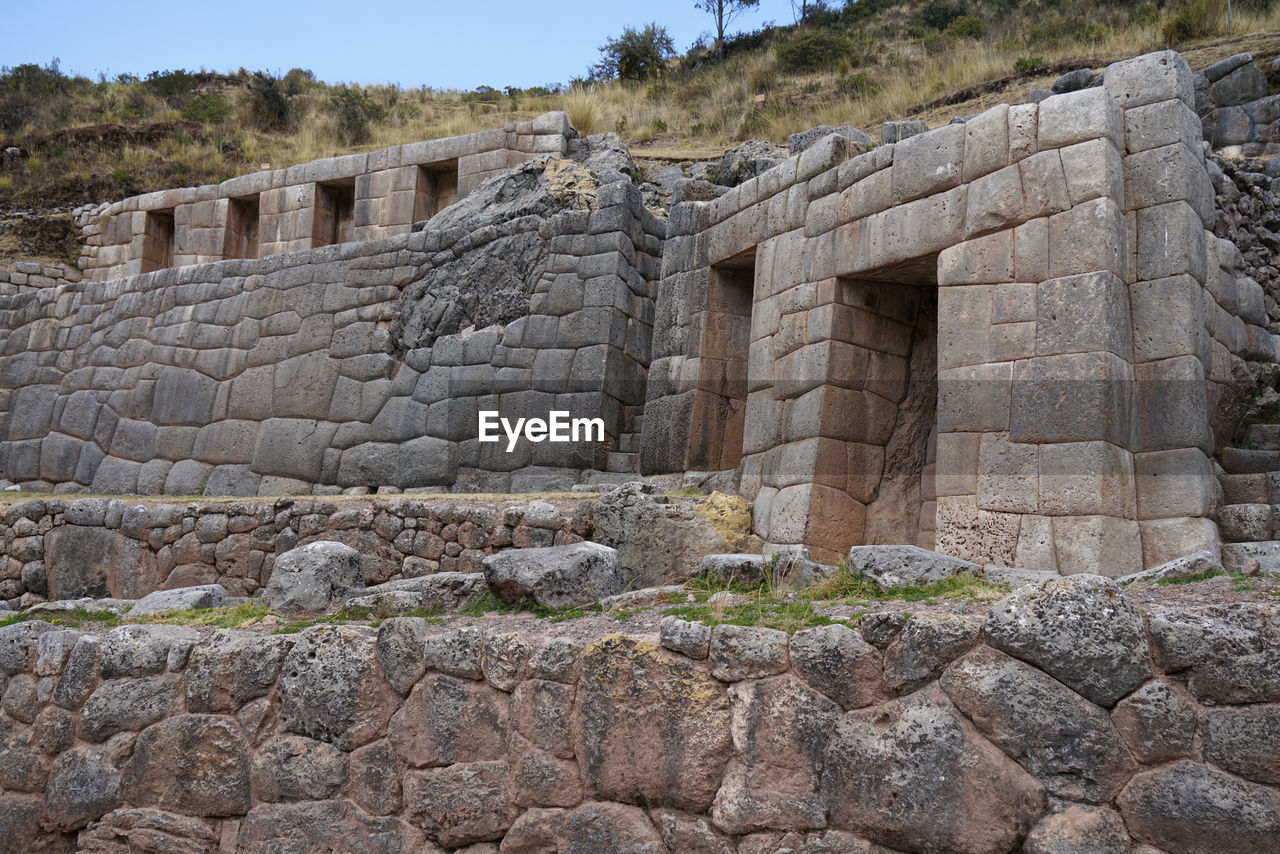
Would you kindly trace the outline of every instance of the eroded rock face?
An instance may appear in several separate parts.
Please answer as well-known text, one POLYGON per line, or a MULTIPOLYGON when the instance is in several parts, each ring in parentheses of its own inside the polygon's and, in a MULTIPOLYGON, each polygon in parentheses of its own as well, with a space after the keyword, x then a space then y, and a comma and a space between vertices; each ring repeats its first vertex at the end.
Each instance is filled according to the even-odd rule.
POLYGON ((994 605, 984 628, 984 637, 992 646, 1036 666, 1090 700, 1108 708, 1151 676, 1152 671, 1143 617, 1122 594, 1114 582, 1099 576, 1076 575, 1017 590, 994 605))
POLYGON ((282 665, 280 682, 281 708, 286 730, 332 743, 344 749, 357 747, 381 736, 394 709, 395 693, 382 675, 372 631, 347 627, 325 626, 307 630, 300 635, 282 665))
POLYGON ((545 607, 559 608, 590 603, 621 592, 627 587, 627 578, 620 567, 617 550, 597 543, 585 542, 568 545, 507 551, 486 557, 483 562, 484 573, 492 589, 506 601, 515 602, 528 598, 545 607))
POLYGON ((345 799, 293 804, 264 804, 254 807, 240 824, 237 850, 249 854, 270 854, 281 851, 331 851, 337 840, 341 840, 342 850, 355 854, 382 854, 386 852, 422 851, 433 854, 438 850, 431 847, 424 848, 420 832, 395 818, 371 818, 363 814, 355 804, 345 799))
POLYGON ((1197 699, 1204 702, 1227 704, 1280 701, 1280 613, 1259 604, 1244 603, 1236 605, 1164 610, 1151 616, 1149 625, 1156 658, 1167 671, 1187 671, 1187 687, 1197 699))
POLYGON ((1263 851, 1275 851, 1280 834, 1280 796, 1273 789, 1246 782, 1200 763, 1185 761, 1137 775, 1119 796, 1118 803, 1131 836, 1165 850, 1188 854, 1250 854, 1263 851))
POLYGON ((828 738, 840 712, 838 705, 789 675, 731 687, 733 707, 732 726, 735 757, 730 763, 710 814, 720 829, 736 835, 767 829, 798 830, 822 829, 826 824, 826 809, 817 790, 828 738))
POLYGON ((112 809, 119 803, 121 779, 118 771, 101 753, 81 748, 64 752, 54 764, 50 774, 46 796, 46 808, 54 829, 65 831, 78 829, 112 809))
POLYGON ((96 854, 131 854, 146 847, 153 851, 172 851, 187 854, 218 854, 222 834, 207 821, 174 814, 160 810, 127 808, 114 810, 79 835, 77 841, 78 849, 96 854))
POLYGON ((1024 854, 1129 854, 1130 841, 1120 816, 1110 809, 1074 805, 1048 816, 1033 828, 1024 845, 1024 854))
POLYGON ((711 554, 760 551, 760 541, 750 533, 750 512, 745 500, 716 493, 701 500, 673 499, 648 482, 635 481, 624 485, 600 497, 592 505, 593 537, 595 541, 617 549, 622 573, 637 588, 683 583, 698 573, 704 557, 711 554))
POLYGON ((312 613, 324 610, 350 590, 364 583, 361 554, 352 548, 336 542, 320 541, 295 548, 276 558, 265 594, 265 601, 271 608, 289 613, 312 613))
POLYGON ((188 707, 190 711, 231 713, 237 711, 243 704, 266 694, 276 682, 285 656, 294 640, 286 636, 257 636, 221 629, 192 648, 184 679, 188 707))
POLYGON ((431 674, 416 685, 401 709, 394 715, 388 728, 389 739, 398 756, 410 767, 439 767, 461 762, 497 761, 505 757, 509 699, 507 695, 483 683, 464 680, 441 674, 431 674))
POLYGON ((963 560, 913 546, 897 545, 852 546, 849 553, 849 566, 855 573, 871 578, 882 587, 889 588, 928 584, 958 575, 969 574, 978 575, 982 569, 979 565, 963 560))
POLYGON ((248 811, 250 800, 250 766, 248 750, 238 723, 230 719, 200 714, 188 714, 174 717, 150 727, 142 733, 123 775, 122 791, 127 802, 136 805, 152 804, 166 810, 197 816, 239 815, 248 811))
POLYGON ((993 854, 1010 851, 1045 809, 1045 791, 1038 782, 974 730, 940 692, 932 689, 875 708, 850 712, 839 720, 827 744, 821 790, 834 825, 896 849, 913 852, 950 851, 959 854, 993 854))
POLYGON ((539 809, 527 811, 511 829, 502 846, 503 854, 540 854, 544 852, 562 852, 566 854, 586 854, 592 852, 616 851, 631 854, 664 854, 668 850, 657 830, 642 810, 636 807, 611 803, 589 803, 570 811, 559 809, 539 809))
POLYGON ((479 842, 501 839, 516 818, 517 812, 505 790, 506 762, 457 763, 448 767, 409 772, 405 777, 404 788, 410 819, 432 839, 445 847, 456 848, 479 842))
POLYGON ((574 712, 577 757, 587 770, 588 791, 597 798, 631 803, 664 804, 700 813, 711 806, 731 752, 729 699, 725 688, 699 668, 660 653, 652 643, 614 635, 591 644, 585 652, 574 712))
POLYGON ((1051 793, 1073 799, 1101 803, 1110 800, 1127 781, 1136 767, 1105 711, 1035 668, 987 647, 980 647, 948 669, 940 684, 949 697, 983 732, 1037 778, 1051 793))
POLYGON ((529 314, 529 299, 550 255, 550 235, 541 231, 550 217, 565 211, 595 209, 600 180, 588 167, 566 160, 538 158, 483 183, 461 200, 430 219, 428 228, 436 232, 462 228, 468 235, 466 251, 449 253, 426 264, 421 278, 404 289, 391 333, 397 352, 431 346, 440 336, 451 335, 471 326, 477 329, 510 323, 529 314))

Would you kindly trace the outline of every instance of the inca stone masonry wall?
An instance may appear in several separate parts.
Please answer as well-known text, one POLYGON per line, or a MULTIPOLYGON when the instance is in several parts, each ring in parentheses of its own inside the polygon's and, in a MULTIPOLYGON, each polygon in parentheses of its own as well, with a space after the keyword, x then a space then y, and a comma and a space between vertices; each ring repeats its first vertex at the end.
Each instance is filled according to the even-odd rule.
POLYGON ((569 129, 563 113, 549 113, 536 120, 517 123, 502 129, 319 160, 284 169, 252 173, 214 185, 161 191, 77 211, 86 243, 80 266, 97 282, 148 271, 148 260, 162 267, 198 264, 230 257, 260 257, 352 240, 373 240, 410 233, 413 223, 467 194, 487 178, 541 154, 564 155, 569 129), (324 188, 337 188, 349 195, 348 230, 334 233, 333 224, 325 222, 324 188), (238 255, 243 226, 237 223, 235 204, 247 205, 253 220, 253 253, 238 255), (147 237, 169 245, 156 257, 148 257, 153 250, 147 237), (162 221, 169 233, 159 235, 153 230, 162 221))
POLYGON ((770 545, 804 543, 831 560, 850 542, 916 541, 971 560, 1074 573, 1107 566, 1137 571, 1199 548, 1219 549, 1212 456, 1231 437, 1213 429, 1218 405, 1248 361, 1275 361, 1262 287, 1243 273, 1239 250, 1211 233, 1216 215, 1189 66, 1168 51, 1114 64, 1105 71, 1105 85, 989 112, 845 159, 834 136, 802 155, 799 176, 788 162, 708 202, 673 207, 663 260, 642 454, 643 471, 680 471, 726 461, 736 466, 742 492, 755 500, 757 533, 770 545), (825 159, 838 168, 804 170, 812 159, 825 159))
POLYGON ((96 279, 171 260, 173 269, 1 296, 0 474, 30 489, 146 493, 273 494, 380 487, 515 490, 564 488, 594 473, 710 471, 755 503, 755 527, 769 548, 803 543, 831 563, 851 544, 911 541, 978 562, 1075 573, 1105 565, 1120 575, 1204 548, 1219 551, 1213 459, 1234 432, 1238 399, 1252 366, 1276 362, 1265 293, 1248 271, 1257 269, 1220 230, 1190 67, 1167 51, 1111 65, 1100 86, 989 112, 868 151, 836 134, 710 201, 676 203, 663 224, 621 173, 603 177, 565 158, 571 131, 560 113, 496 132, 332 161, 123 203, 131 218, 92 238, 103 248, 89 270, 96 279), (605 419, 605 443, 523 443, 514 454, 476 440, 478 410, 544 418, 552 408, 605 419), (404 233, 448 182, 440 163, 458 153, 460 202, 429 218, 422 233, 404 233), (320 248, 316 221, 334 214, 358 240, 320 248), (252 231, 265 258, 180 265, 227 253, 252 231), (182 223, 214 231, 207 252, 183 247, 182 223), (260 190, 255 227, 244 204, 249 186, 260 190), (287 214, 266 196, 291 195, 287 214), (497 155, 522 163, 504 172, 497 155))
MULTIPOLYGON (((444 225, 400 236, 248 260, 221 261, 100 282, 83 282, 0 297, 0 327, 6 328, 0 377, 0 411, 6 415, 0 470, 27 488, 115 493, 241 495, 307 492, 316 487, 448 487, 499 491, 568 488, 587 470, 605 469, 608 454, 634 426, 643 398, 662 227, 628 181, 601 186, 590 207, 564 210, 545 220, 525 216, 473 231, 444 225), (528 274, 532 293, 517 293, 520 316, 508 323, 410 341, 396 334, 404 292, 463 258, 487 262, 506 237, 528 234, 541 250, 528 274), (603 418, 607 442, 521 444, 514 454, 477 441, 479 409, 543 417, 554 408, 603 418)), ((433 295, 446 294, 417 287, 414 305, 433 295)))
POLYGON ((431 852, 731 852, 1033 854, 1086 849, 1097 854, 1272 854, 1280 850, 1280 774, 1275 747, 1280 724, 1280 630, 1274 611, 1258 604, 1138 613, 1108 581, 1082 575, 1023 590, 996 604, 987 618, 867 615, 858 631, 839 624, 787 634, 744 626, 705 627, 666 618, 659 637, 433 627, 416 618, 389 619, 378 628, 324 625, 293 636, 134 625, 95 635, 31 621, 0 629, 0 823, 5 851, 266 851, 431 852))

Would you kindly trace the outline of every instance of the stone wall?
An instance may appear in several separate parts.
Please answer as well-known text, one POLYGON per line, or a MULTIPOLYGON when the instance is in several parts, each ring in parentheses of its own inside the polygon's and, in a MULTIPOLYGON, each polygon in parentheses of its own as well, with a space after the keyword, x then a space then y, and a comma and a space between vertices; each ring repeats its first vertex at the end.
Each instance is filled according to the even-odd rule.
POLYGON ((1258 604, 1138 613, 1111 584, 1092 575, 1013 593, 985 618, 867 615, 858 630, 837 625, 786 633, 744 626, 707 627, 664 618, 660 637, 535 628, 434 627, 415 617, 389 620, 377 627, 323 625, 292 636, 131 625, 100 634, 29 622, 0 629, 0 820, 8 851, 322 852, 530 852, 626 851, 689 854, 820 852, 999 854, 1088 850, 1100 854, 1272 854, 1280 850, 1280 769, 1276 762, 1280 660, 1275 609, 1258 604))
POLYGON ((321 223, 324 187, 338 187, 351 196, 349 240, 375 240, 409 233, 415 221, 427 219, 433 211, 467 194, 486 179, 541 154, 564 155, 571 130, 563 113, 549 113, 534 120, 511 124, 505 128, 309 162, 288 168, 247 174, 213 185, 160 191, 76 211, 85 241, 80 264, 90 278, 97 282, 148 271, 148 217, 164 216, 169 230, 169 266, 186 266, 237 257, 259 257, 308 249, 334 242, 321 223), (250 206, 254 222, 254 250, 246 256, 240 252, 243 225, 237 222, 236 203, 250 206), (438 174, 449 175, 449 188, 435 204, 422 204, 438 174))
POLYGON ((44 599, 76 599, 86 597, 138 598, 156 590, 218 582, 233 596, 251 596, 266 586, 276 556, 300 545, 323 540, 343 543, 361 552, 366 585, 441 572, 478 572, 483 556, 508 548, 542 547, 576 542, 591 534, 591 508, 580 501, 484 503, 404 496, 385 499, 331 501, 284 498, 273 502, 239 501, 220 503, 142 503, 106 498, 27 500, 8 505, 0 515, 0 598, 16 609, 44 599))
MULTIPOLYGON (((175 268, 101 282, 85 281, 0 296, 0 416, 0 474, 32 490, 180 495, 271 495, 352 488, 567 489, 589 471, 605 469, 621 438, 634 431, 643 393, 664 224, 646 209, 629 180, 596 187, 567 210, 478 225, 453 212, 418 233, 277 255, 175 268), (435 297, 441 309, 498 266, 504 238, 531 234, 537 256, 513 292, 516 319, 478 329, 465 320, 409 343, 392 328, 409 309, 435 297), (544 417, 554 408, 604 419, 606 442, 522 443, 513 454, 477 440, 477 411, 544 417)), ((531 174, 545 168, 546 160, 528 165, 531 174)))
POLYGON ((739 483, 756 504, 756 530, 770 545, 805 543, 831 561, 848 545, 886 536, 920 542, 968 559, 1071 573, 1109 566, 1122 575, 1203 548, 1220 548, 1213 516, 1215 487, 1211 456, 1229 437, 1213 434, 1218 402, 1247 360, 1275 361, 1262 288, 1242 272, 1239 250, 1210 233, 1216 218, 1190 67, 1174 52, 1120 62, 1105 70, 1105 85, 1050 97, 1037 104, 1006 106, 851 157, 846 141, 835 136, 713 200, 673 206, 664 256, 642 454, 646 474, 705 466, 706 449, 740 444, 739 483), (933 340, 916 329, 922 289, 937 291, 936 416, 914 404, 913 387, 927 388, 931 377, 913 369, 911 353, 933 340), (743 266, 751 268, 750 340, 726 361, 723 330, 739 325, 723 294, 743 266), (895 431, 933 420, 932 440, 913 442, 910 461, 899 455, 893 502, 876 502, 887 483, 895 431))
POLYGON ((1270 88, 1267 74, 1255 63, 1252 54, 1241 53, 1218 62, 1195 74, 1196 109, 1203 121, 1203 137, 1217 151, 1228 156, 1246 156, 1253 157, 1280 153, 1280 95, 1267 95, 1270 88))

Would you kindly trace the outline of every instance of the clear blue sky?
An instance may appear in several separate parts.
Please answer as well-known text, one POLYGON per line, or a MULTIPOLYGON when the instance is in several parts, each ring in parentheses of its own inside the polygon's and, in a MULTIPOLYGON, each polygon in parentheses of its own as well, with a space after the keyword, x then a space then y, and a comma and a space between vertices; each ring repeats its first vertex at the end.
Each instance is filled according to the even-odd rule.
MULTIPOLYGON (((693 0, 655 0, 641 3, 496 0, 489 2, 425 2, 389 4, 314 0, 308 3, 234 0, 207 3, 184 0, 24 2, 4 1, 0 8, 8 38, 0 52, 0 65, 43 64, 58 56, 63 71, 91 77, 169 69, 233 71, 241 67, 283 72, 293 67, 309 68, 324 82, 398 83, 406 87, 466 88, 567 82, 599 59, 598 47, 627 26, 639 27, 652 20, 667 27, 680 52, 713 26, 710 16, 695 9, 693 0)), ((747 11, 734 21, 733 30, 751 30, 768 20, 789 24, 793 19, 789 0, 761 0, 760 9, 747 11)))

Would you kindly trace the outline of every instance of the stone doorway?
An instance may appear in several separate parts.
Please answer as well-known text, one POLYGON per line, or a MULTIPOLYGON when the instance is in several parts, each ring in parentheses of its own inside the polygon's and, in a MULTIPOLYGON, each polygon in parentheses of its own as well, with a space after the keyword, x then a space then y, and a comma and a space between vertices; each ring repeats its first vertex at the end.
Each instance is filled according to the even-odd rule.
POLYGON ((756 254, 753 248, 712 267, 701 333, 698 389, 704 393, 699 396, 699 405, 693 415, 690 462, 693 468, 716 472, 737 468, 743 454, 743 435, 746 411, 748 362, 756 270, 756 254))

